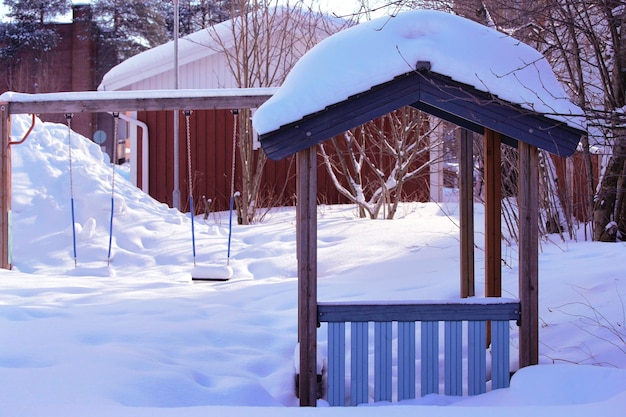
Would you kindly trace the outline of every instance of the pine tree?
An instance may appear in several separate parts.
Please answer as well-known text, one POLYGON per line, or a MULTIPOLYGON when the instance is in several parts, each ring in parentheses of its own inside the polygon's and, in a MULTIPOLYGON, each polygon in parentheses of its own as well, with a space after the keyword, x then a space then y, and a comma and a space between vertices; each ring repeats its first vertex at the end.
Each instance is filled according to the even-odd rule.
POLYGON ((164 43, 169 39, 166 28, 164 9, 165 11, 164 0, 145 0, 139 1, 117 0, 97 0, 93 5, 94 17, 100 29, 102 43, 108 47, 112 60, 116 64, 142 51, 164 43))
POLYGON ((70 0, 3 0, 9 11, 6 15, 10 18, 10 22, 3 24, 0 33, 0 41, 2 48, 0 55, 3 58, 17 59, 21 50, 37 50, 43 52, 49 51, 55 47, 58 41, 58 35, 55 30, 46 24, 55 18, 68 12, 71 6, 70 0))
POLYGON ((55 18, 67 13, 71 6, 71 0, 4 0, 4 4, 8 9, 7 15, 10 20, 0 25, 0 64, 4 67, 8 77, 7 86, 11 89, 18 89, 28 91, 37 91, 41 87, 39 82, 46 67, 46 55, 55 48, 60 39, 55 27, 51 24, 55 18), (21 65, 24 56, 28 56, 28 61, 26 66, 21 65))
POLYGON ((4 0, 4 4, 9 8, 8 16, 16 22, 21 22, 38 23, 41 25, 48 22, 57 16, 62 15, 70 11, 71 5, 71 0, 4 0))

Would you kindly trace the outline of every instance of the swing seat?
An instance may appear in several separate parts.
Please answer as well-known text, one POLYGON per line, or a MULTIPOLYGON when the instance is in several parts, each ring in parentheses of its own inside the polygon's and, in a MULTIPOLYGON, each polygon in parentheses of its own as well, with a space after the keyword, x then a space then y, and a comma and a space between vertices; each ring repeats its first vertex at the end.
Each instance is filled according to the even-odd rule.
POLYGON ((193 268, 191 275, 192 275, 192 280, 209 281, 226 281, 230 279, 233 275, 233 271, 230 266, 208 265, 204 265, 200 266, 198 265, 193 268))

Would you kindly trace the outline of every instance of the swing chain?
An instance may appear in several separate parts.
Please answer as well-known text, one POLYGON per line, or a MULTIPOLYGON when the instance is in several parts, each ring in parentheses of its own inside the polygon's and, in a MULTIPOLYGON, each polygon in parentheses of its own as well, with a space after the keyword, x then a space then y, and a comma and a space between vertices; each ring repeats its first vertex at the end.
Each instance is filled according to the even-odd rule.
MULTIPOLYGON (((117 156, 118 140, 119 116, 118 111, 112 113, 114 120, 113 139, 112 162, 114 168, 117 163, 118 154, 117 156)), ((114 186, 114 177, 112 183, 112 191, 114 186)), ((115 174, 115 169, 113 169, 113 178, 115 174)))
POLYGON ((71 123, 73 115, 72 113, 66 113, 65 116, 68 129, 68 146, 69 168, 70 191, 70 198, 73 199, 73 186, 72 159, 71 136, 72 123, 71 123))
POLYGON ((111 190, 111 209, 110 213, 109 236, 109 240, 107 261, 107 265, 110 266, 111 260, 112 247, 113 227, 113 223, 115 208, 114 204, 115 184, 115 167, 117 163, 118 134, 119 120, 119 112, 113 112, 112 115, 114 118, 113 144, 111 167, 112 167, 111 190))
POLYGON ((233 139, 232 154, 231 177, 231 184, 230 193, 231 197, 234 197, 234 190, 235 174, 236 152, 237 137, 238 123, 237 117, 238 113, 238 109, 232 110, 233 118, 233 139))
MULTIPOLYGON (((193 186, 192 180, 191 151, 190 128, 190 122, 191 110, 184 110, 183 113, 185 117, 186 125, 186 145, 187 151, 188 173, 188 180, 189 196, 192 196, 193 186)), ((194 216, 195 212, 194 207, 190 207, 190 211, 194 216)))

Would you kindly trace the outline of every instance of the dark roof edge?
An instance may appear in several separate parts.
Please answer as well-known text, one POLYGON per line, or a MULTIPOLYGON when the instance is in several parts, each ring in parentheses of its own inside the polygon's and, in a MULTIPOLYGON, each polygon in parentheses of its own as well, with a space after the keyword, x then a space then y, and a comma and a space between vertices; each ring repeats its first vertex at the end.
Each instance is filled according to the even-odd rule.
POLYGON ((430 62, 417 62, 416 70, 397 76, 392 80, 352 96, 345 100, 328 106, 322 110, 260 136, 261 145, 270 159, 281 159, 370 121, 401 107, 408 105, 479 133, 481 128, 488 128, 501 134, 505 143, 515 145, 517 141, 522 141, 560 156, 569 156, 576 150, 579 140, 586 132, 540 113, 528 110, 440 74, 430 71, 430 62))

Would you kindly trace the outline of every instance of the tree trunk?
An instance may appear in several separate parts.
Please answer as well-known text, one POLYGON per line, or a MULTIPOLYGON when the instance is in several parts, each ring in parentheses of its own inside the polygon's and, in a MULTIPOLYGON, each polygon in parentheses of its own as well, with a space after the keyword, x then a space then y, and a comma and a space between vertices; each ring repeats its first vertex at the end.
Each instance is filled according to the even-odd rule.
MULTIPOLYGON (((621 109, 626 103, 626 46, 626 18, 622 15, 613 17, 613 36, 615 47, 615 61, 612 76, 612 98, 609 102, 609 110, 614 111, 612 123, 614 142, 611 157, 602 181, 599 193, 596 198, 594 210, 594 240, 609 241, 615 241, 618 232, 626 236, 626 219, 624 215, 626 211, 624 197, 624 181, 623 177, 626 167, 626 129, 622 127, 624 120, 620 118, 615 109, 621 109), (616 223, 609 227, 611 221, 616 223)), ((618 5, 619 1, 610 4, 618 5)))
POLYGON ((621 145, 618 151, 621 152, 622 166, 622 171, 617 183, 617 192, 615 214, 615 218, 618 234, 617 238, 623 241, 626 237, 626 152, 626 132, 623 133, 625 134, 620 136, 621 141, 621 145))
POLYGON ((624 198, 620 199, 621 208, 617 206, 618 188, 618 184, 624 182, 619 179, 624 175, 626 151, 626 132, 620 132, 621 129, 615 129, 616 136, 612 154, 602 180, 594 205, 594 214, 593 218, 594 226, 594 240, 599 241, 615 241, 616 236, 614 228, 606 227, 613 221, 622 226, 620 229, 622 234, 626 235, 626 230, 625 226, 626 218, 622 217, 625 213, 624 202, 624 198))

